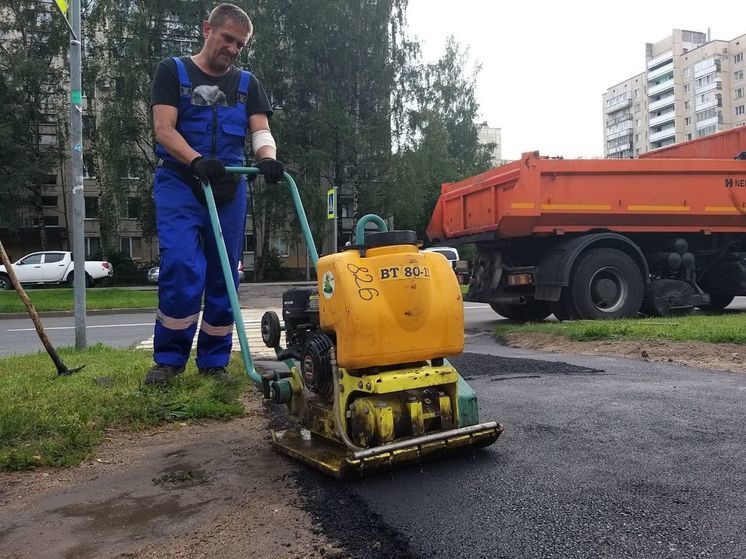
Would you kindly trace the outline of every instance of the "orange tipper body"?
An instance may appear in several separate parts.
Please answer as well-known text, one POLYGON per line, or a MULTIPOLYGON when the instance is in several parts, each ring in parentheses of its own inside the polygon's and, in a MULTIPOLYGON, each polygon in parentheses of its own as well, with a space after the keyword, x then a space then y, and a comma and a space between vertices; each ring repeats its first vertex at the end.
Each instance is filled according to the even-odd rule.
POLYGON ((340 367, 351 369, 419 362, 425 360, 456 355, 463 351, 463 305, 460 287, 449 262, 441 254, 419 251, 415 245, 394 245, 367 249, 362 257, 359 250, 352 249, 320 258, 318 262, 320 328, 325 331, 334 331, 337 342, 337 360, 340 367))
POLYGON ((623 233, 726 233, 746 231, 746 161, 733 159, 740 150, 737 146, 746 146, 746 129, 740 129, 660 150, 640 159, 600 159, 578 160, 546 158, 534 153, 525 153, 519 160, 456 183, 445 183, 427 230, 428 238, 441 240, 489 234, 494 238, 509 238, 586 232, 599 229, 623 233))

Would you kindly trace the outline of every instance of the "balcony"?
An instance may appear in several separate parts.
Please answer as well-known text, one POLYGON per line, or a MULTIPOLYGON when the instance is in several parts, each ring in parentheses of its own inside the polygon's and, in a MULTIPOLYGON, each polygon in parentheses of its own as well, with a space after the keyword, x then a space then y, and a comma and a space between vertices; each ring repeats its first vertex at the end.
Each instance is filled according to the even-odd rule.
POLYGON ((614 104, 606 107, 605 112, 606 114, 610 114, 617 111, 631 106, 632 102, 630 98, 627 98, 614 104))
POLYGON ((656 79, 669 73, 673 76, 673 71, 674 67, 673 62, 671 62, 665 65, 648 72, 647 77, 648 81, 652 81, 656 79))
POLYGON ((651 59, 647 62, 647 66, 648 70, 655 69, 659 66, 673 60, 673 51, 668 51, 657 56, 651 59))
POLYGON ((716 116, 700 121, 696 123, 696 129, 698 130, 714 125, 719 125, 723 123, 723 119, 722 115, 716 115, 716 116))
POLYGON ((648 110, 650 112, 655 112, 663 108, 670 106, 674 106, 675 100, 674 95, 670 95, 661 99, 649 103, 648 110))
POLYGON ((668 138, 675 137, 675 133, 676 131, 674 126, 670 127, 650 135, 650 142, 658 142, 664 140, 668 138))
POLYGON ((649 86, 648 91, 648 96, 654 96, 661 93, 665 91, 672 90, 674 87, 674 81, 672 78, 653 86, 649 86))
POLYGON ((630 127, 622 130, 616 131, 612 133, 608 133, 604 136, 606 141, 611 141, 621 137, 629 136, 631 140, 632 132, 632 127, 630 127))
POLYGON ((629 144, 623 144, 619 146, 615 146, 614 148, 609 148, 608 151, 608 155, 611 156, 623 152, 627 150, 631 150, 632 146, 631 143, 627 143, 629 144))
POLYGON ((661 115, 654 117, 650 118, 649 125, 650 127, 657 126, 661 125, 665 123, 674 121, 676 114, 674 110, 671 110, 661 115))
POLYGON ((721 79, 718 78, 713 82, 695 89, 695 95, 703 94, 710 91, 718 90, 722 90, 722 84, 721 79))

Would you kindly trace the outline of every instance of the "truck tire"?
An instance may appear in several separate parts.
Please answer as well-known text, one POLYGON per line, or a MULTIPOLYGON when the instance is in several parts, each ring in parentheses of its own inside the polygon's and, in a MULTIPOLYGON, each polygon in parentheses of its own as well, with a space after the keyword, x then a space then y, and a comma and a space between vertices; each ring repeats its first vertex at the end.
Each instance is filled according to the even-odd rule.
POLYGON ((12 288, 12 285, 10 280, 8 276, 3 274, 0 274, 0 291, 4 290, 8 290, 12 288))
POLYGON ((496 303, 489 303, 493 310, 500 315, 510 320, 518 322, 535 322, 543 320, 551 314, 551 310, 546 302, 533 299, 528 299, 524 305, 515 305, 496 303))
MULTIPOLYGON (((86 274, 86 279, 85 283, 86 287, 93 287, 94 285, 94 281, 91 276, 87 273, 86 274)), ((74 287, 74 272, 70 273, 67 279, 67 283, 70 288, 74 287)))
POLYGON ((723 294, 716 293, 716 294, 710 293, 710 305, 705 309, 716 310, 723 310, 733 301, 734 297, 733 295, 723 294))
POLYGON ((579 257, 571 279, 570 289, 575 309, 580 319, 607 319, 635 317, 640 309, 644 293, 644 285, 641 271, 632 258, 620 250, 608 248, 591 249, 579 257))

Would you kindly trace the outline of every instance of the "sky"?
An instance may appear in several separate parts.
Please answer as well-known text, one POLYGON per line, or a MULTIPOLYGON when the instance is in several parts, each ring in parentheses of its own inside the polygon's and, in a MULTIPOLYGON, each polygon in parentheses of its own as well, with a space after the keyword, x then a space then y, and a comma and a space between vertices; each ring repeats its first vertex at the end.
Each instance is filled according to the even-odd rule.
POLYGON ((526 3, 502 0, 410 0, 407 15, 410 35, 420 40, 424 61, 435 61, 443 52, 447 36, 453 35, 462 46, 469 47, 470 61, 483 65, 477 80, 477 96, 481 111, 480 118, 493 127, 501 128, 503 159, 517 159, 523 151, 539 151, 542 155, 584 158, 603 156, 602 94, 609 88, 645 70, 645 44, 664 40, 676 29, 710 32, 711 40, 730 40, 746 33, 746 2, 742 0, 699 1, 683 0, 628 0, 612 2, 604 0, 535 0, 526 3))

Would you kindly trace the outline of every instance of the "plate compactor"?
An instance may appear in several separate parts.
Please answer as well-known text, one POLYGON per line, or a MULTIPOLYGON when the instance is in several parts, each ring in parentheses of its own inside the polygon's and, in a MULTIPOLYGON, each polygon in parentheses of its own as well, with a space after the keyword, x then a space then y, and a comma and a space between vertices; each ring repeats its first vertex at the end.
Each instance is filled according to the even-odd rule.
MULTIPOLYGON (((319 259, 293 177, 284 173, 318 278, 317 287, 293 287, 283 295, 282 316, 284 327, 276 313, 267 311, 261 320, 262 339, 290 369, 260 374, 254 369, 210 186, 203 185, 231 301, 246 371, 254 382, 261 385, 266 399, 287 406, 290 413, 299 419, 297 427, 272 433, 274 446, 281 452, 339 478, 358 476, 436 456, 492 445, 503 429, 498 422, 479 423, 477 396, 446 358, 462 353, 464 344, 463 305, 460 287, 448 261, 440 254, 420 251, 414 231, 387 231, 385 222, 375 215, 364 216, 357 224, 355 245, 319 259), (375 222, 379 231, 365 235, 365 224, 375 222), (280 345, 283 330, 285 334, 285 348, 280 345)), ((260 171, 252 167, 232 167, 230 173, 256 174, 260 171)))

